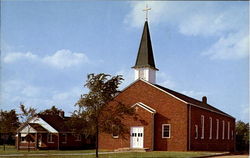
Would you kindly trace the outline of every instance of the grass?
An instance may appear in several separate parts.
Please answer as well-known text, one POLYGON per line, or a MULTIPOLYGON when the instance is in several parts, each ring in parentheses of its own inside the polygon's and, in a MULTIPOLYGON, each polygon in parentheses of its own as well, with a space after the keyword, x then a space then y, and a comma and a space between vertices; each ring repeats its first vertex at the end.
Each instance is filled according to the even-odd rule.
MULTIPOLYGON (((44 150, 32 151, 28 152, 27 150, 16 150, 14 146, 6 146, 6 150, 4 152, 3 150, 3 146, 0 146, 0 155, 6 155, 5 156, 3 156, 7 158, 11 156, 7 156, 7 155, 14 154, 20 154, 24 155, 23 157, 34 158, 85 158, 93 158, 96 156, 94 155, 79 155, 80 154, 89 153, 95 153, 95 150, 44 150), (68 155, 51 155, 53 154, 70 154, 68 155), (42 155, 29 155, 31 154, 44 154, 42 155), (75 154, 79 154, 78 155, 73 155, 75 154)), ((176 152, 158 151, 154 151, 152 152, 129 152, 121 153, 101 154, 98 156, 101 158, 187 158, 205 156, 212 155, 215 153, 209 152, 176 152)), ((14 156, 12 155, 11 158, 22 158, 22 157, 14 156)), ((99 153, 104 152, 102 149, 99 153)))

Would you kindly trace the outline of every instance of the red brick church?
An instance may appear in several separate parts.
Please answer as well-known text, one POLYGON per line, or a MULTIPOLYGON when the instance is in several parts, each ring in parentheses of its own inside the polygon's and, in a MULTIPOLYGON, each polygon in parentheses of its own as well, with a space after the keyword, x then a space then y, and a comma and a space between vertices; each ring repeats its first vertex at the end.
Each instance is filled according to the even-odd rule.
POLYGON ((113 150, 121 148, 130 148, 167 151, 184 151, 197 150, 216 151, 233 151, 235 147, 235 118, 224 112, 208 104, 207 98, 204 96, 201 101, 156 84, 156 71, 158 71, 155 65, 149 29, 147 20, 144 27, 135 65, 133 68, 135 72, 135 81, 121 91, 121 93, 116 96, 115 99, 122 102, 128 106, 134 107, 140 119, 125 118, 125 123, 130 129, 130 134, 123 138, 118 135, 101 133, 99 136, 99 145, 100 149, 109 149, 113 150))

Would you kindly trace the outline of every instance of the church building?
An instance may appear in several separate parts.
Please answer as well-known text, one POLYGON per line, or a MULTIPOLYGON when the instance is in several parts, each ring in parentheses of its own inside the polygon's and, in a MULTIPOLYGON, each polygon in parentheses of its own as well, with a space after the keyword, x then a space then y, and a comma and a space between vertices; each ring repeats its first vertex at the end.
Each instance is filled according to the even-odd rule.
POLYGON ((162 151, 233 151, 235 148, 235 118, 211 105, 205 96, 199 100, 193 98, 159 85, 156 82, 156 73, 158 70, 155 64, 153 52, 148 23, 146 19, 144 26, 136 61, 133 67, 135 74, 135 81, 121 91, 114 99, 128 106, 134 107, 136 114, 138 114, 138 119, 134 119, 129 117, 124 119, 125 123, 130 130, 130 134, 126 135, 125 138, 121 136, 113 134, 100 133, 99 138, 99 148, 102 149, 116 150, 123 149, 138 149, 162 151))

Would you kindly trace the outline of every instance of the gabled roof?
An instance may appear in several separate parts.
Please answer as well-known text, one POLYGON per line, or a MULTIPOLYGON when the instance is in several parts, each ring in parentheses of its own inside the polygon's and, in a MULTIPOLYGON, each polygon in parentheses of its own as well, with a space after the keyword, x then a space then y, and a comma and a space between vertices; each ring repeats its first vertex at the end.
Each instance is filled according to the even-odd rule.
POLYGON ((137 103, 132 106, 133 107, 138 106, 150 112, 151 113, 156 113, 156 110, 147 105, 140 102, 137 103))
POLYGON ((46 129, 39 124, 35 123, 29 123, 30 126, 38 132, 48 132, 46 129))
POLYGON ((148 84, 148 85, 153 86, 153 87, 158 89, 163 92, 164 92, 181 101, 186 104, 187 104, 203 109, 223 115, 233 118, 235 118, 234 117, 214 107, 208 104, 204 104, 204 103, 200 101, 185 95, 169 89, 164 87, 157 84, 153 84, 149 82, 142 79, 138 79, 136 80, 122 90, 121 92, 125 91, 128 88, 134 84, 139 81, 141 81, 148 84))
POLYGON ((155 66, 154 58, 150 35, 148 24, 148 23, 146 20, 145 22, 143 31, 139 48, 136 61, 135 66, 132 67, 134 68, 149 67, 153 69, 158 70, 155 66))
POLYGON ((233 117, 228 114, 210 105, 206 103, 204 103, 200 101, 185 95, 172 90, 156 84, 153 85, 167 92, 168 93, 169 93, 182 100, 188 103, 188 104, 192 104, 198 107, 210 110, 214 112, 220 113, 229 117, 233 117))
POLYGON ((64 119, 61 117, 57 115, 46 115, 38 114, 38 116, 48 123, 51 126, 59 132, 67 132, 71 130, 66 126, 66 123, 65 122, 69 119, 64 119))

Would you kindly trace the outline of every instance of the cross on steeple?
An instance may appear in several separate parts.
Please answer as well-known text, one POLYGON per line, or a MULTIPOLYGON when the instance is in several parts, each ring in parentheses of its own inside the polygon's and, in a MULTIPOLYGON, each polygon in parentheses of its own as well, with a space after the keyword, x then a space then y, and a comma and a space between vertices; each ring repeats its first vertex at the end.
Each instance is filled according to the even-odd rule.
POLYGON ((146 4, 146 8, 142 10, 146 12, 146 18, 145 18, 147 22, 148 20, 148 11, 152 9, 147 7, 149 6, 146 4))

